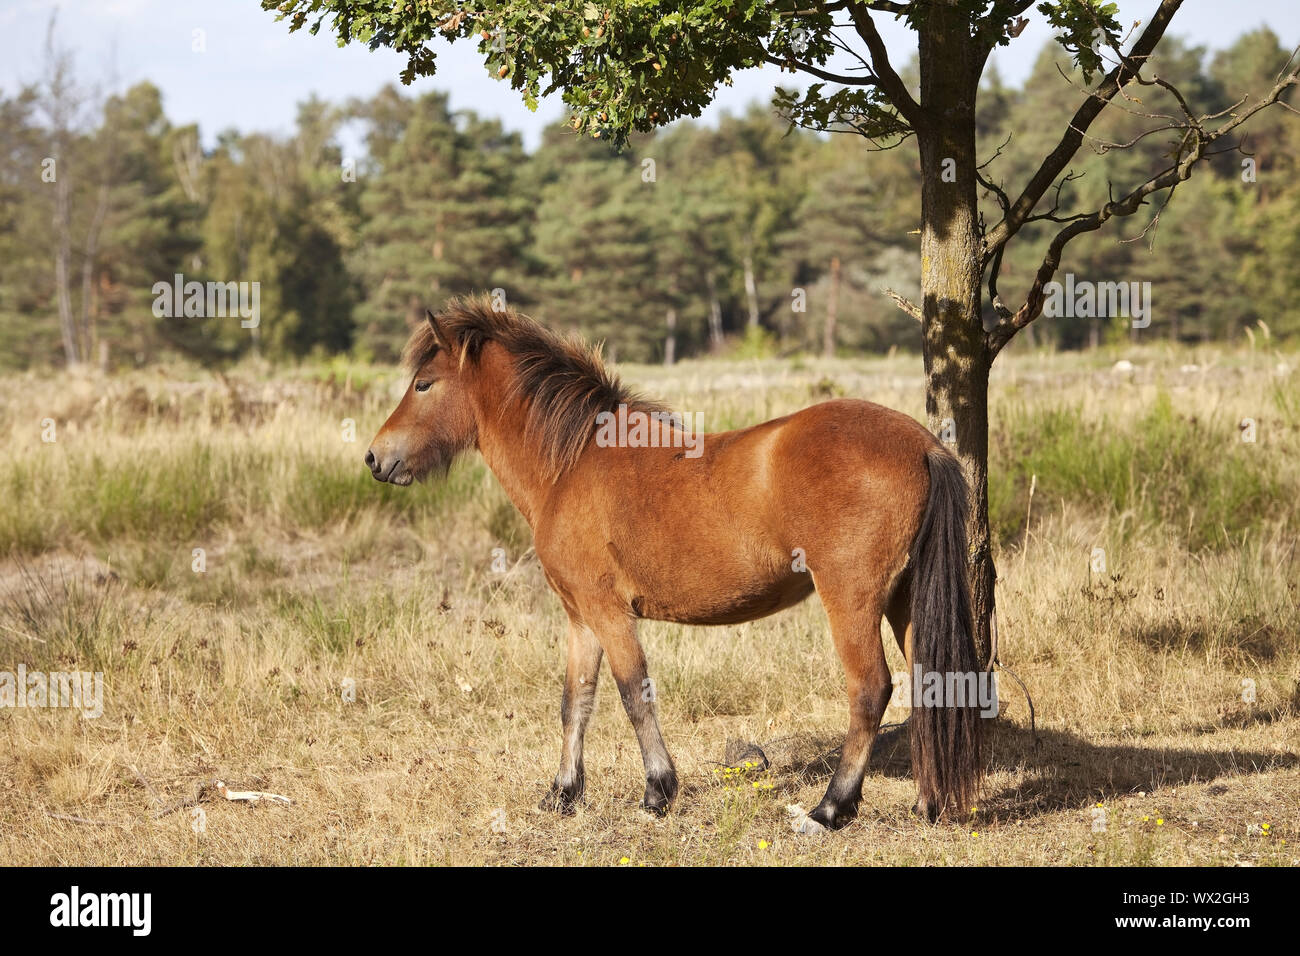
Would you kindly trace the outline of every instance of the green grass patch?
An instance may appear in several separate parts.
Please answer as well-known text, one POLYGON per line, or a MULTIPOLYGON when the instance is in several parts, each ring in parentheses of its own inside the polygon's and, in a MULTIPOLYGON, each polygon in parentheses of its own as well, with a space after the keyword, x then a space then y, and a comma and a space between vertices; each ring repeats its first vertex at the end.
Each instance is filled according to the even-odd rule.
POLYGON ((1217 418, 1206 420, 1179 414, 1167 393, 1161 393, 1145 414, 1133 421, 1085 419, 1077 407, 1014 408, 1002 416, 991 442, 990 487, 990 520, 997 537, 1005 543, 1023 531, 1032 476, 1037 476, 1035 498, 1046 508, 1060 501, 1077 503, 1121 521, 1126 536, 1162 525, 1178 534, 1188 549, 1219 549, 1277 519, 1294 520, 1299 489, 1287 486, 1266 446, 1241 442, 1235 422, 1217 418))

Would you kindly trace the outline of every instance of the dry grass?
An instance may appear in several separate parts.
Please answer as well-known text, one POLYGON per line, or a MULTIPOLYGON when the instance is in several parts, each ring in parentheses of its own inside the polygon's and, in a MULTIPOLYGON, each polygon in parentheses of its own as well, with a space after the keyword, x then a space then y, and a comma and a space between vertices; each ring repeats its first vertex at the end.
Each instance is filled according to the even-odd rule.
MULTIPOLYGON (((1300 413, 1294 355, 1133 351, 1134 373, 1111 373, 1116 354, 1006 357, 993 384, 1003 659, 1034 691, 1040 740, 1036 748, 1022 695, 1004 679, 987 792, 968 824, 924 826, 907 815, 914 796, 903 739, 884 734, 867 780, 860 819, 842 833, 807 838, 791 832, 785 805, 813 806, 823 793, 846 718, 838 665, 816 599, 782 616, 737 627, 696 629, 653 623, 642 628, 667 738, 684 783, 675 812, 658 821, 638 810, 643 783, 637 746, 607 676, 587 741, 588 805, 568 819, 533 810, 558 762, 563 617, 527 550, 527 529, 477 461, 462 464, 446 486, 393 489, 371 482, 358 460, 401 386, 389 370, 317 368, 276 376, 248 366, 224 381, 182 370, 104 380, 22 377, 0 381, 0 428, 10 452, 0 478, 0 668, 104 670, 105 715, 92 720, 64 710, 0 710, 0 864, 520 864, 1295 864, 1300 862, 1300 623, 1297 562, 1300 413), (196 833, 188 808, 155 819, 156 812, 214 780, 291 796, 292 807, 204 801, 205 832, 196 833), (766 773, 719 774, 728 737, 761 742, 774 763, 766 773), (1248 415, 1260 424, 1255 446, 1236 441, 1235 424, 1248 415), (1151 447, 1177 470, 1138 474, 1151 447), (1088 573, 1092 548, 1107 549, 1107 575, 1088 573), (494 547, 505 548, 512 570, 492 573, 494 547), (41 419, 56 420, 57 441, 40 442, 41 419), (1028 468, 1038 479, 1027 536, 1028 468), (1096 804, 1106 809, 1106 832, 1092 830, 1096 804), (1255 681, 1256 703, 1242 702, 1241 681, 1255 681), (355 419, 357 442, 344 441, 342 419, 355 419), (193 549, 204 548, 206 571, 192 571, 193 549), (1141 464, 1125 473, 1108 455, 1141 464)), ((903 357, 864 361, 712 362, 624 370, 637 385, 719 429, 771 417, 833 394, 858 395, 921 414, 919 361, 903 357)))

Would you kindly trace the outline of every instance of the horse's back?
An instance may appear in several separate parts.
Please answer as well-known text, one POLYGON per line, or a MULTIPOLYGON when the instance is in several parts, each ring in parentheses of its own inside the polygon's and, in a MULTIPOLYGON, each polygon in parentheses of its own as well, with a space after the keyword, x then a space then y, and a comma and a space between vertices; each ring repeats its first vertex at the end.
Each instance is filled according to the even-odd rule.
POLYGON ((791 526, 832 513, 850 516, 892 499, 895 503, 915 489, 928 490, 927 454, 937 443, 927 430, 908 415, 863 400, 841 399, 818 404, 770 422, 722 435, 713 460, 708 462, 711 435, 704 438, 704 467, 711 470, 712 481, 726 500, 739 503, 745 512, 762 514, 767 525, 791 526))

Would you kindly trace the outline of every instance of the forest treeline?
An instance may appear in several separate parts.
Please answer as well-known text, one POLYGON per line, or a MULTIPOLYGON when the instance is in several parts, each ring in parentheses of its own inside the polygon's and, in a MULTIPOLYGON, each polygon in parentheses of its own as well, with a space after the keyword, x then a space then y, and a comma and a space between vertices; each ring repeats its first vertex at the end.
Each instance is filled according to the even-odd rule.
MULTIPOLYGON (((919 289, 919 175, 913 149, 876 149, 856 134, 818 136, 792 129, 763 105, 708 126, 683 122, 615 153, 593 131, 553 125, 533 152, 496 120, 450 109, 446 94, 407 95, 394 87, 342 105, 312 99, 299 105, 294 132, 286 137, 226 130, 204 149, 198 128, 169 122, 162 92, 147 81, 96 103, 80 84, 68 54, 52 51, 41 82, 0 98, 0 365, 10 368, 76 363, 145 364, 179 354, 219 364, 255 351, 273 360, 342 353, 388 362, 398 353, 410 323, 454 293, 495 290, 549 324, 600 338, 617 359, 659 362, 729 348, 851 352, 920 347, 919 325, 882 290, 913 299, 919 289), (258 283, 260 320, 250 329, 236 317, 158 315, 156 286, 179 274, 188 282, 258 283), (357 131, 363 155, 343 155, 340 132, 357 131)), ((1082 281, 1151 283, 1150 326, 1135 332, 1126 316, 1042 318, 1023 340, 1074 349, 1118 336, 1230 341, 1262 321, 1276 337, 1300 333, 1300 119, 1280 109, 1256 116, 1240 149, 1215 156, 1163 205, 1072 243, 1062 269, 1082 281)), ((982 175, 1014 194, 1058 139, 1083 89, 1058 46, 1049 44, 1020 89, 991 78, 980 94, 982 175)), ((1057 219, 1101 205, 1110 191, 1141 181, 1171 150, 1165 134, 1138 135, 1160 125, 1161 91, 1142 88, 1097 126, 1050 208, 1057 219)), ((1267 90, 1286 55, 1274 33, 1259 29, 1217 53, 1168 41, 1157 66, 1204 113, 1231 109, 1244 93, 1267 90)), ((1027 227, 1019 255, 1001 269, 1004 296, 1023 294, 1056 222, 1048 217, 1027 227)), ((984 190, 988 221, 998 219, 995 195, 984 190)))

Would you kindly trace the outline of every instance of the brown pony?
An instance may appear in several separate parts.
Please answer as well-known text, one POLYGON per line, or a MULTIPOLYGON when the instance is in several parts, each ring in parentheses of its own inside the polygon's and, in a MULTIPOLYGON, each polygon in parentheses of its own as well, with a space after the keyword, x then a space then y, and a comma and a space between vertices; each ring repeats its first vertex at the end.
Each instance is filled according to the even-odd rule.
MULTIPOLYGON (((892 689, 880 631, 887 616, 913 674, 968 675, 977 673, 966 572, 966 485, 957 460, 923 427, 905 415, 865 401, 836 399, 753 427, 703 436, 696 450, 680 434, 649 447, 599 441, 600 413, 662 413, 630 392, 605 368, 597 351, 559 336, 513 310, 494 311, 485 299, 456 299, 412 334, 403 358, 412 382, 364 457, 375 479, 400 485, 446 470, 457 453, 476 447, 532 529, 536 554, 568 617, 566 673, 562 703, 563 745, 560 767, 542 807, 569 812, 584 792, 583 742, 602 656, 606 656, 644 757, 646 810, 664 813, 679 785, 657 721, 654 688, 637 634, 638 618, 694 624, 731 624, 763 617, 819 593, 847 679, 849 725, 837 769, 812 819, 836 829, 855 817, 870 751, 892 689)), ((981 718, 974 701, 957 702, 914 706, 909 723, 918 812, 931 821, 950 806, 967 813, 981 777, 981 718)))

